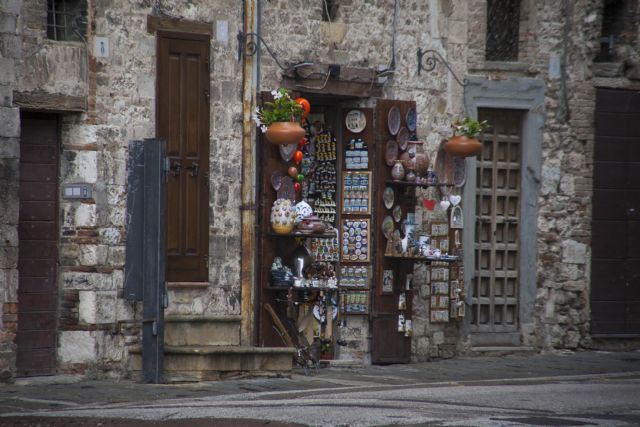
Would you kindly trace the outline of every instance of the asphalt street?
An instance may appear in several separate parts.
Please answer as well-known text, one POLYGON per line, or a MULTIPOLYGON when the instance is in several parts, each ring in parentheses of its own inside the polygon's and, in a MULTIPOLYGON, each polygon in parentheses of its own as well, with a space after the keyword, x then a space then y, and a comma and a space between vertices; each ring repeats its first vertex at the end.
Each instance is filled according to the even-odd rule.
POLYGON ((419 364, 321 369, 306 376, 299 372, 288 378, 260 378, 174 385, 147 385, 124 381, 80 381, 73 377, 54 377, 23 380, 14 385, 0 386, 0 426, 108 426, 161 425, 166 427, 181 426, 281 426, 298 425, 321 426, 375 426, 398 425, 473 426, 640 426, 640 352, 579 352, 523 356, 487 357, 466 357, 419 364))

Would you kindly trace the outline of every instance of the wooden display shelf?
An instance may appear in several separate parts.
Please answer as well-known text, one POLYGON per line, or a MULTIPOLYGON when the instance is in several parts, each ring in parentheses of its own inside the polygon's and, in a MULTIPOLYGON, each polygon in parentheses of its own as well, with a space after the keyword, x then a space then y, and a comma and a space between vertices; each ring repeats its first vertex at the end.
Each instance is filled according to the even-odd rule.
POLYGON ((425 188, 432 187, 437 187, 454 186, 454 184, 446 183, 429 184, 404 181, 386 180, 385 183, 391 185, 398 185, 414 187, 421 187, 425 188))
POLYGON ((316 287, 296 287, 290 286, 292 287, 278 286, 267 286, 262 289, 269 291, 286 291, 290 290, 301 291, 336 291, 340 288, 316 287))
POLYGON ((338 288, 342 290, 349 291, 369 291, 371 288, 369 286, 365 287, 351 286, 346 286, 338 285, 338 288))
POLYGON ((293 237, 312 238, 337 238, 337 235, 334 233, 322 233, 318 234, 312 233, 297 233, 281 234, 271 231, 263 233, 265 236, 276 237, 289 238, 293 237))
POLYGON ((460 258, 456 256, 451 258, 447 258, 425 257, 416 257, 396 256, 384 255, 384 259, 391 259, 407 261, 426 262, 455 262, 460 260, 460 258))
POLYGON ((341 309, 340 313, 342 314, 349 315, 367 315, 369 314, 369 310, 365 311, 366 312, 356 311, 342 311, 341 309))

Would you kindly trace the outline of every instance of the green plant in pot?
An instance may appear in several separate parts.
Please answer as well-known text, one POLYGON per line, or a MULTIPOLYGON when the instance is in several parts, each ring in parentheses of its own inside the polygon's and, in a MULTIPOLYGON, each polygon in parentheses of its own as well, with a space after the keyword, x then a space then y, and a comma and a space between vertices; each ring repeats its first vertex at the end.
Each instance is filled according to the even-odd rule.
POLYGON ((444 147, 447 153, 460 157, 467 157, 474 156, 481 152, 483 144, 476 137, 490 127, 486 120, 481 122, 467 116, 462 120, 457 121, 452 124, 454 134, 447 142, 444 147))
POLYGON ((305 111, 301 104, 292 99, 286 89, 281 88, 276 90, 271 91, 273 98, 273 102, 265 102, 261 108, 257 107, 253 117, 255 121, 265 135, 268 141, 274 144, 297 144, 305 133, 304 129, 300 126, 299 122, 305 111))

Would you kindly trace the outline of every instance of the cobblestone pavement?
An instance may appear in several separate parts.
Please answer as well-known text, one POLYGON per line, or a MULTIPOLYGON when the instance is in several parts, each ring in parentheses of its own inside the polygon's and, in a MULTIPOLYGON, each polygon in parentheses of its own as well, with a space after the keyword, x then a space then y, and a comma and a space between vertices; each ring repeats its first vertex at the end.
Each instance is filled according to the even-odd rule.
POLYGON ((381 366, 326 368, 306 375, 297 371, 289 378, 258 378, 166 385, 150 385, 121 380, 82 380, 73 376, 62 376, 20 379, 14 384, 0 387, 0 426, 36 426, 45 427, 110 426, 119 427, 161 425, 168 427, 187 426, 271 426, 308 425, 382 425, 387 424, 428 425, 640 425, 640 399, 632 397, 640 395, 640 352, 631 352, 566 352, 537 355, 512 355, 500 357, 465 357, 418 364, 381 366), (608 410, 619 415, 615 424, 611 416, 600 419, 608 410), (554 392, 566 404, 555 407, 554 392), (475 420, 470 424, 455 424, 461 420, 475 420), (581 404, 595 398, 589 408, 581 404), (536 402, 546 403, 547 408, 538 408, 536 402), (461 415, 460 419, 450 417, 454 412, 461 415), (557 420, 552 416, 574 416, 557 420))

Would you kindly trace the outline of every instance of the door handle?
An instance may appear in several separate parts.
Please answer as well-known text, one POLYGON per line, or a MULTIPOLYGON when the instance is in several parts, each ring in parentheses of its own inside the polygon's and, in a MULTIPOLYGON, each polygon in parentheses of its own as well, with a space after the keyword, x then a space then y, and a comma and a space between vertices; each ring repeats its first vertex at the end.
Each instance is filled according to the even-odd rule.
POLYGON ((193 161, 191 165, 192 166, 187 167, 187 170, 189 170, 189 174, 193 177, 199 176, 198 175, 199 171, 199 167, 198 162, 194 161, 193 161))
POLYGON ((171 163, 170 170, 172 175, 175 177, 179 176, 181 171, 182 166, 179 160, 173 160, 171 163))

